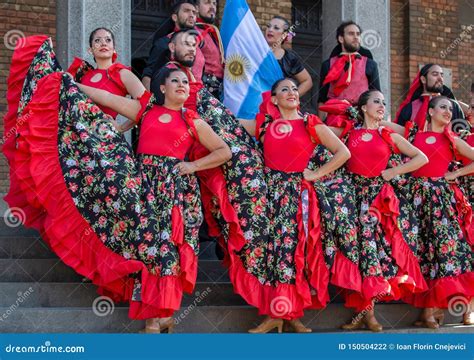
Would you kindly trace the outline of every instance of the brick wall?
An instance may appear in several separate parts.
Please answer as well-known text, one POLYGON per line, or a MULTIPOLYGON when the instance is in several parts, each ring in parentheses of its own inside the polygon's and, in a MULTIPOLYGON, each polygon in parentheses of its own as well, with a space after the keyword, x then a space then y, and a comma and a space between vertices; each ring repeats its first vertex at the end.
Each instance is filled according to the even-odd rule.
MULTIPOLYGON (((0 34, 2 42, 0 44, 0 135, 3 140, 3 120, 6 110, 6 83, 9 72, 12 50, 15 39, 19 37, 42 33, 51 35, 54 41, 56 33, 56 0, 35 0, 9 1, 3 0, 0 4, 0 34)), ((2 153, 0 156, 0 194, 7 192, 9 184, 8 177, 8 164, 2 153)))
POLYGON ((408 1, 404 0, 393 0, 390 2, 391 28, 390 38, 391 46, 390 52, 391 60, 391 67, 392 71, 391 76, 391 96, 393 113, 395 113, 398 107, 403 100, 405 93, 410 86, 409 70, 407 65, 409 60, 409 33, 408 20, 409 10, 408 1))
POLYGON ((392 117, 408 90, 409 85, 417 73, 420 64, 435 63, 452 70, 452 88, 457 98, 467 101, 474 71, 474 50, 472 46, 472 37, 474 33, 474 29, 467 24, 461 24, 459 13, 465 7, 472 12, 473 1, 469 7, 460 1, 440 0, 391 0, 391 42, 392 72, 391 76, 392 86, 391 93, 393 101, 392 108, 392 117))
MULTIPOLYGON (((291 14, 292 2, 287 0, 280 1, 274 0, 246 0, 259 25, 262 29, 269 21, 273 16, 277 15, 282 16, 287 19, 291 22, 291 14)), ((220 0, 219 3, 219 9, 220 15, 219 19, 222 19, 223 10, 225 5, 226 0, 220 0)))

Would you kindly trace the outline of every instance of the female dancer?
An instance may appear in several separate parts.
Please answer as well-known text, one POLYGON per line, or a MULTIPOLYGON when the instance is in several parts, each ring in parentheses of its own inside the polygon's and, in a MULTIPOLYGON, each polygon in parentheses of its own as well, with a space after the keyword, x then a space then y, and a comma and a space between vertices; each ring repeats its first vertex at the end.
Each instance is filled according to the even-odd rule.
MULTIPOLYGON (((110 93, 121 96, 129 95, 135 99, 141 96, 144 92, 145 88, 138 78, 130 71, 130 68, 120 63, 116 62, 117 54, 115 48, 115 37, 111 30, 101 27, 91 31, 89 38, 89 47, 88 51, 93 57, 96 64, 96 68, 85 61, 76 57, 67 71, 73 75, 76 81, 89 86, 109 91, 110 93)), ((115 119, 118 113, 104 106, 100 106, 101 110, 115 119)), ((134 125, 132 121, 128 121, 125 124, 117 125, 123 133, 134 125)))
MULTIPOLYGON (((474 171, 474 162, 450 173, 449 166, 459 155, 474 161, 474 149, 451 132, 450 125, 453 109, 452 101, 443 95, 431 99, 428 106, 427 131, 418 131, 417 125, 412 122, 407 123, 406 129, 391 124, 400 133, 408 133, 409 140, 429 157, 429 163, 411 174, 415 179, 412 191, 415 212, 419 220, 418 242, 418 256, 421 269, 428 285, 428 292, 406 297, 406 301, 424 309, 418 322, 414 325, 436 329, 443 323, 444 312, 436 310, 461 305, 468 306, 474 295, 474 270, 473 242, 471 224, 471 206, 460 189, 453 181, 474 171)), ((465 324, 472 324, 472 310, 465 313, 464 320, 465 324)))
POLYGON ((259 312, 268 316, 259 326, 248 331, 251 333, 265 333, 275 328, 281 333, 284 321, 297 332, 311 332, 299 320, 305 308, 314 307, 323 308, 329 300, 327 293, 327 284, 322 279, 323 273, 327 271, 323 248, 320 206, 322 193, 318 192, 311 182, 319 180, 339 168, 349 158, 350 154, 342 142, 314 115, 303 116, 298 112, 299 104, 299 93, 295 80, 287 78, 275 82, 271 91, 271 103, 265 102, 262 107, 273 108, 263 116, 259 116, 256 121, 240 120, 244 127, 262 143, 268 193, 267 199, 270 219, 269 237, 266 243, 253 243, 245 247, 239 252, 242 263, 246 270, 261 282, 252 296, 243 297, 251 304, 259 308, 259 312), (317 144, 323 144, 334 154, 332 158, 316 170, 309 170, 307 166, 317 144))
MULTIPOLYGON (((345 129, 333 129, 337 134, 343 136, 352 156, 346 167, 355 187, 358 222, 359 266, 361 287, 359 291, 349 291, 346 295, 346 306, 355 308, 357 315, 350 324, 343 325, 343 329, 352 330, 366 326, 374 332, 382 331, 382 327, 375 318, 374 309, 375 302, 397 299, 404 293, 424 291, 426 287, 414 253, 416 249, 416 224, 410 220, 410 209, 408 201, 398 189, 407 182, 399 176, 419 168, 427 162, 426 156, 401 136, 380 125, 385 113, 384 95, 377 90, 369 90, 360 95, 357 107, 359 124, 346 122, 345 129), (404 164, 396 161, 394 154, 401 153, 412 159, 404 164)), ((325 112, 340 116, 340 107, 344 105, 349 112, 350 105, 345 101, 334 100, 323 108, 325 112)))
POLYGON ((46 37, 25 38, 25 45, 15 51, 9 85, 25 84, 20 102, 20 93, 14 92, 15 97, 9 95, 9 114, 7 126, 12 126, 14 114, 19 113, 14 126, 17 132, 14 156, 9 158, 11 169, 17 176, 11 188, 24 190, 24 197, 9 196, 7 200, 12 207, 26 208, 36 222, 27 224, 38 229, 51 247, 65 263, 97 285, 100 294, 110 296, 114 301, 130 301, 130 318, 147 320, 146 332, 158 332, 173 327, 172 313, 180 307, 183 292, 192 292, 197 275, 198 231, 202 218, 198 186, 194 171, 220 165, 230 158, 230 149, 195 113, 181 108, 189 93, 186 75, 180 71, 168 70, 160 80, 165 98, 163 104, 156 104, 147 92, 140 100, 127 99, 104 90, 80 85, 95 101, 131 119, 144 122, 139 144, 139 160, 135 161, 133 153, 124 138, 110 126, 105 130, 97 131, 97 123, 106 124, 111 120, 61 71, 46 37), (209 150, 209 154, 193 162, 185 161, 186 152, 198 141, 209 150), (21 121, 26 114, 29 121, 21 121), (157 130, 161 141, 156 141, 157 130), (34 66, 28 66, 32 59, 34 66))
POLYGON ((298 87, 299 95, 302 96, 306 94, 312 87, 313 83, 310 74, 305 68, 298 56, 292 49, 284 49, 282 46, 291 34, 290 25, 286 19, 280 16, 274 16, 269 23, 265 31, 265 39, 272 50, 281 67, 284 77, 293 78, 299 83, 298 87))
MULTIPOLYGON (((196 113, 188 111, 182 107, 189 95, 189 85, 187 75, 179 70, 165 68, 159 80, 160 88, 164 98, 162 106, 154 105, 149 102, 125 99, 118 96, 112 96, 107 92, 80 84, 79 86, 94 102, 113 109, 122 115, 142 122, 138 148, 139 159, 143 180, 150 181, 155 191, 155 197, 153 201, 163 204, 168 204, 169 208, 164 211, 162 220, 171 225, 171 233, 185 231, 184 241, 197 246, 197 238, 200 222, 195 219, 189 223, 181 223, 181 229, 176 229, 173 223, 174 219, 165 219, 167 214, 173 214, 176 210, 176 204, 183 201, 189 205, 195 203, 199 196, 196 178, 187 176, 197 171, 209 169, 219 166, 231 158, 231 153, 229 148, 196 113), (211 153, 193 162, 183 161, 195 140, 207 149, 211 153), (180 185, 189 191, 181 193, 171 189, 179 189, 180 185), (158 133, 161 140, 157 144, 156 137, 158 133), (189 180, 188 184, 178 184, 189 180)), ((158 263, 162 274, 176 274, 175 268, 179 259, 179 251, 173 256, 175 261, 169 261, 173 246, 173 240, 170 244, 161 244, 160 249, 167 245, 169 249, 158 263)), ((163 317, 147 320, 147 332, 151 332, 172 326, 174 322, 171 316, 172 312, 166 312, 167 317, 163 317)), ((191 220, 201 212, 199 208, 190 209, 191 220)), ((192 258, 193 265, 197 267, 197 260, 192 258)))

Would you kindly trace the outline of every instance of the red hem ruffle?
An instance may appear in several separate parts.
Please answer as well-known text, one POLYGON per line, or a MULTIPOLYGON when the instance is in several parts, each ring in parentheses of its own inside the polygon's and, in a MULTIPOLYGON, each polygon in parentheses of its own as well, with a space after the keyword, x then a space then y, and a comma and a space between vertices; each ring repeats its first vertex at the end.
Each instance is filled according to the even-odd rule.
MULTIPOLYGON (((18 148, 9 152, 10 172, 20 175, 11 178, 11 188, 6 200, 11 207, 18 207, 26 212, 26 217, 31 212, 34 218, 41 218, 41 222, 33 222, 27 217, 24 225, 36 228, 48 242, 53 251, 60 257, 63 262, 80 274, 89 278, 98 288, 99 293, 110 297, 115 301, 130 301, 134 286, 134 279, 128 275, 135 273, 141 273, 141 302, 131 301, 129 315, 134 319, 144 319, 152 317, 168 316, 180 308, 183 291, 192 292, 197 276, 197 257, 191 247, 178 238, 172 238, 177 243, 181 261, 181 277, 152 275, 143 263, 137 260, 128 260, 110 250, 103 244, 77 209, 65 184, 59 159, 57 144, 59 97, 63 74, 58 72, 41 79, 38 83, 37 90, 24 112, 28 114, 28 119, 19 127, 18 148), (23 197, 15 196, 18 190, 23 193, 23 197), (31 211, 27 211, 31 204, 35 204, 31 211)), ((11 69, 9 84, 23 84, 27 69, 38 49, 47 37, 28 37, 22 49, 14 54, 11 69)), ((5 127, 12 130, 16 125, 15 115, 21 91, 14 85, 9 95, 9 117, 5 127)))
POLYGON ((423 308, 429 308, 433 307, 440 308, 448 308, 449 300, 455 296, 459 296, 465 299, 467 304, 474 296, 474 272, 468 272, 455 277, 448 277, 431 280, 427 280, 429 290, 423 293, 416 294, 412 294, 403 298, 404 301, 416 307, 423 308))
POLYGON ((399 215, 399 202, 391 185, 386 183, 372 203, 370 208, 376 213, 381 225, 385 232, 386 238, 391 246, 392 256, 399 268, 397 275, 389 280, 382 277, 367 277, 362 280, 362 293, 350 292, 346 297, 346 306, 355 308, 359 312, 367 308, 374 298, 378 301, 387 301, 396 300, 414 293, 421 293, 427 290, 427 285, 422 273, 417 259, 404 239, 400 229, 399 230, 397 219, 399 215))

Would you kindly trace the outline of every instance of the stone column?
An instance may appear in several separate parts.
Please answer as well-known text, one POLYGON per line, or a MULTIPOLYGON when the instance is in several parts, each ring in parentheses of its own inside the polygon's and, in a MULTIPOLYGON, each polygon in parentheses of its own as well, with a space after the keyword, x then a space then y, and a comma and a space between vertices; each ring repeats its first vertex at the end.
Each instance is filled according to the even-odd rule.
MULTIPOLYGON (((323 59, 327 59, 336 44, 336 28, 342 21, 353 20, 361 26, 363 31, 362 36, 362 45, 372 51, 374 59, 378 64, 382 92, 384 93, 386 101, 389 107, 390 101, 390 73, 391 69, 390 62, 390 4, 389 0, 323 0, 323 59), (373 16, 375 12, 378 16, 373 16)), ((391 109, 387 106, 387 113, 391 109)))
MULTIPOLYGON (((90 32, 96 28, 101 27, 109 28, 114 34, 115 38, 115 45, 118 57, 118 61, 126 65, 130 65, 131 59, 131 0, 57 0, 57 37, 56 50, 60 64, 65 69, 69 66, 75 56, 81 57, 94 65, 93 57, 86 51, 89 47, 88 40, 90 32)), ((130 141, 130 132, 128 132, 125 137, 130 141)), ((119 116, 119 121, 123 123, 124 119, 119 116)))
POLYGON ((62 66, 65 67, 70 64, 74 56, 79 56, 93 63, 92 57, 87 53, 88 46, 88 38, 91 31, 98 27, 105 27, 111 29, 115 36, 116 47, 118 55, 118 61, 127 65, 130 65, 131 58, 130 54, 131 42, 131 4, 130 0, 57 0, 57 47, 58 58, 62 66))

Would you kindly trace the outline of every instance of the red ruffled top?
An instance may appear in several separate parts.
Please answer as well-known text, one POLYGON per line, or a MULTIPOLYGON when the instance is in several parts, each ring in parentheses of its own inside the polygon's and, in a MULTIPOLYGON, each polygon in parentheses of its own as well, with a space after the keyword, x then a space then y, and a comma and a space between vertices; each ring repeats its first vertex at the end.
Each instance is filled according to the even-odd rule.
POLYGON ((178 111, 166 108, 165 106, 154 105, 148 110, 149 100, 151 95, 148 92, 140 98, 142 108, 137 117, 136 122, 141 121, 141 127, 138 146, 137 153, 153 155, 174 157, 183 160, 198 137, 194 124, 194 119, 198 119, 199 115, 193 111, 184 108, 178 111))
MULTIPOLYGON (((124 69, 130 69, 130 68, 120 63, 114 63, 107 69, 91 69, 85 72, 79 82, 85 85, 104 90, 119 96, 126 96, 128 92, 120 77, 120 71, 124 69)), ((68 72, 75 76, 79 68, 84 65, 84 60, 76 57, 68 70, 68 72)), ((115 119, 117 117, 118 113, 107 107, 98 105, 103 112, 111 116, 115 119)))
POLYGON ((450 164, 454 159, 451 140, 443 133, 439 133, 428 131, 426 132, 418 132, 415 136, 413 143, 413 145, 422 151, 428 158, 429 162, 417 170, 412 173, 413 176, 418 177, 443 177, 448 171, 450 164))
MULTIPOLYGON (((320 142, 314 130, 312 135, 308 131, 304 119, 288 120, 279 119, 271 122, 266 131, 264 141, 264 155, 265 165, 272 169, 287 172, 301 172, 306 168, 316 145, 313 141, 320 142)), ((312 129, 316 125, 323 124, 318 118, 314 116, 319 122, 313 123, 312 129)))
POLYGON ((353 129, 350 133, 346 144, 352 156, 347 163, 347 168, 350 172, 367 177, 375 177, 380 176, 382 171, 386 169, 388 162, 393 151, 398 151, 392 141, 389 135, 394 132, 386 128, 381 128, 377 129, 353 129))

